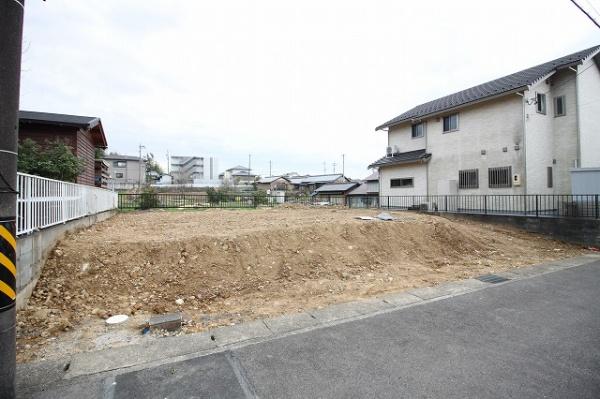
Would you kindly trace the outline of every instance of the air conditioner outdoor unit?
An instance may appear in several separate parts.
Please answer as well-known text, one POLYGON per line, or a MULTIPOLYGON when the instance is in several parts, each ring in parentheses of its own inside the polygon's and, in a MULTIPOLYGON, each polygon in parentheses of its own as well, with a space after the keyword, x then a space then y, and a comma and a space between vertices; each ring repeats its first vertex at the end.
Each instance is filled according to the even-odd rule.
POLYGON ((521 178, 520 174, 513 174, 512 179, 512 185, 515 186, 521 186, 521 178))
POLYGON ((386 154, 387 156, 391 156, 393 155, 392 152, 392 147, 390 146, 389 145, 386 149, 386 154))

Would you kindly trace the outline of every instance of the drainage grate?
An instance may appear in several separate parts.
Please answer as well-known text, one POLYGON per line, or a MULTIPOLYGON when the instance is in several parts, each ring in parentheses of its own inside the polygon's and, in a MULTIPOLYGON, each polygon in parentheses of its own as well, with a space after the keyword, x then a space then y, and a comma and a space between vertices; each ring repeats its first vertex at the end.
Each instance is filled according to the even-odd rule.
POLYGON ((475 278, 478 280, 488 283, 495 284, 507 281, 511 280, 510 279, 496 275, 492 274, 486 274, 488 275, 483 275, 475 278))

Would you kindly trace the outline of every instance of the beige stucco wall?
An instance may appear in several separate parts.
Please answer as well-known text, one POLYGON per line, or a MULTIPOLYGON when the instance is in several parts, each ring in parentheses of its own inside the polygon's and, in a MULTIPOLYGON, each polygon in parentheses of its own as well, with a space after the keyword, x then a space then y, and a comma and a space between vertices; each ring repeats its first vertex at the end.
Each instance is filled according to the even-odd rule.
POLYGON ((464 108, 459 111, 459 130, 443 134, 442 129, 443 118, 434 118, 428 122, 428 150, 432 155, 429 167, 430 194, 437 194, 438 181, 458 180, 458 170, 479 169, 479 189, 458 190, 458 194, 521 194, 524 187, 514 187, 507 189, 488 189, 488 168, 497 167, 512 166, 512 173, 522 174, 524 153, 522 146, 522 98, 516 94, 509 94, 502 97, 464 108), (519 145, 519 150, 515 149, 515 145, 519 145), (502 151, 506 147, 507 152, 502 151), (485 155, 481 154, 485 149, 485 155))
POLYGON ((600 167, 600 70, 591 57, 582 64, 578 66, 577 84, 579 105, 579 124, 581 167, 600 167))
POLYGON ((427 164, 421 163, 414 163, 416 164, 401 165, 382 168, 379 171, 380 175, 379 185, 380 195, 385 196, 395 196, 418 195, 427 195, 427 164), (414 187, 390 188, 390 180, 395 178, 413 178, 414 183, 414 187))
POLYGON ((569 170, 574 166, 578 157, 577 150, 578 143, 577 138, 577 109, 575 76, 575 72, 569 69, 566 69, 555 74, 552 78, 551 91, 547 94, 550 105, 548 111, 553 123, 553 157, 556 163, 552 165, 547 165, 553 167, 553 192, 556 194, 565 194, 571 192, 571 175, 569 170), (566 115, 562 116, 554 116, 555 111, 554 106, 554 98, 562 95, 565 96, 566 115))
POLYGON ((390 128, 388 135, 388 145, 393 148, 397 146, 400 152, 407 152, 426 148, 427 142, 427 122, 425 122, 425 135, 421 138, 412 138, 411 135, 412 132, 410 123, 390 128))
POLYGON ((551 86, 546 79, 544 79, 530 87, 524 94, 529 103, 525 104, 526 151, 527 163, 527 168, 525 176, 528 194, 551 194, 555 191, 547 186, 547 167, 553 166, 554 152, 554 145, 553 122, 554 122, 551 86), (546 114, 538 113, 536 109, 536 93, 546 93, 546 114))

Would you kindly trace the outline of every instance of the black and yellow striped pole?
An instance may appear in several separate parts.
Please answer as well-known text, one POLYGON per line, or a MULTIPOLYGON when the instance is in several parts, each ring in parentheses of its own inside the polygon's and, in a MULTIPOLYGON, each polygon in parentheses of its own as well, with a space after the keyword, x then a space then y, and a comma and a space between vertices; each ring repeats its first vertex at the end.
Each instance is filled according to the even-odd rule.
POLYGON ((16 259, 15 219, 16 215, 16 180, 18 117, 21 59, 24 0, 0 0, 0 398, 7 398, 11 399, 15 397, 16 339, 16 278, 17 274, 16 259))

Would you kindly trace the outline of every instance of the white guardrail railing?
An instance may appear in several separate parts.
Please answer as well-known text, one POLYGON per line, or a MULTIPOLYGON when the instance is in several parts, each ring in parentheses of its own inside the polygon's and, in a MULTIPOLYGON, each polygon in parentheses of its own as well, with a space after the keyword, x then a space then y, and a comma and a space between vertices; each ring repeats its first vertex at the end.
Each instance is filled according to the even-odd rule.
POLYGON ((17 235, 27 234, 36 230, 67 222, 71 220, 117 208, 118 202, 118 194, 106 189, 60 181, 22 173, 18 173, 17 180, 17 191, 19 192, 17 200, 17 235))

